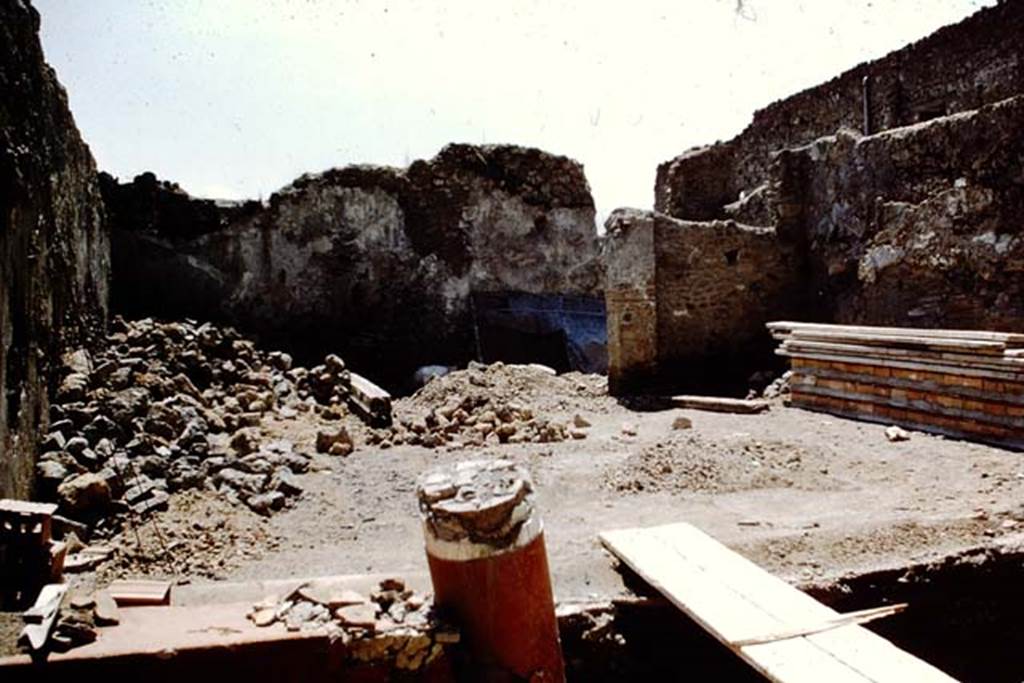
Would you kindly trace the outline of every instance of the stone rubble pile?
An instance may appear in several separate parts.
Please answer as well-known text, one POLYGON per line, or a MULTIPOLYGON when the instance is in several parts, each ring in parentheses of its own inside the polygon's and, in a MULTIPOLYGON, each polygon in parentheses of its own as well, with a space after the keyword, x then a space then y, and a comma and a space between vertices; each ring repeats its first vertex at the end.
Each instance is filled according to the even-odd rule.
POLYGON ((391 657, 399 669, 417 670, 440 655, 444 645, 459 642, 458 633, 437 620, 430 598, 406 588, 405 581, 395 578, 381 580, 377 589, 368 596, 352 590, 339 590, 315 581, 301 583, 276 595, 269 596, 254 605, 247 617, 258 627, 269 627, 276 623, 283 624, 288 631, 328 630, 344 641, 351 656, 357 660, 368 661, 391 657))
POLYGON ((792 369, 787 371, 767 385, 761 394, 764 399, 772 399, 781 398, 788 399, 791 393, 790 383, 793 375, 792 369))
POLYGON ((396 424, 389 430, 378 430, 367 437, 367 442, 384 447, 401 444, 419 445, 430 448, 445 446, 481 446, 502 443, 547 443, 586 438, 589 421, 577 415, 573 421, 565 422, 540 417, 538 408, 528 403, 530 394, 553 384, 557 386, 548 393, 555 395, 565 393, 561 378, 556 377, 551 370, 542 366, 516 366, 497 363, 488 366, 473 362, 465 369, 432 380, 409 399, 399 401, 395 406, 396 424))
POLYGON ((82 349, 64 355, 64 373, 51 406, 50 428, 41 445, 36 476, 41 497, 59 502, 61 514, 90 524, 111 514, 130 510, 138 515, 167 505, 170 494, 181 489, 212 488, 260 513, 269 514, 303 491, 295 476, 309 469, 310 456, 296 451, 289 441, 264 442, 258 425, 269 412, 286 418, 312 410, 329 419, 344 416, 349 376, 342 359, 329 355, 324 364, 309 370, 294 366, 288 353, 262 351, 232 329, 188 321, 161 323, 148 319, 130 322, 114 319, 105 347, 92 354, 82 349))

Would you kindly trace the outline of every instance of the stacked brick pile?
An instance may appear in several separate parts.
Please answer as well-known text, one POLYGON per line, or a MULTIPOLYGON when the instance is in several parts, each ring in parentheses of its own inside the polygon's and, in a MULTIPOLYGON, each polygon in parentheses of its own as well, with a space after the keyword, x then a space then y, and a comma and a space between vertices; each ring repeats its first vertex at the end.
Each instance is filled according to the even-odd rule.
POLYGON ((1024 449, 1024 334, 960 330, 933 330, 777 322, 767 324, 774 337, 782 342, 776 353, 792 358, 791 404, 797 407, 983 441, 1024 449))

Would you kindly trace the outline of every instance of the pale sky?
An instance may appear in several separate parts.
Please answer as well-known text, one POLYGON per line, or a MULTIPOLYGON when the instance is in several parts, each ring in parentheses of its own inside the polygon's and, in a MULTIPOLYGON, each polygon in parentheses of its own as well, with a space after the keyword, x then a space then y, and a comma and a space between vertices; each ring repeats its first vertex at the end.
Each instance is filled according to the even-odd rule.
POLYGON ((924 36, 995 1, 980 0, 746 0, 744 15, 737 15, 735 0, 633 0, 629 2, 509 0, 364 1, 350 0, 37 0, 46 55, 68 91, 74 116, 101 169, 126 179, 148 169, 197 195, 224 198, 265 198, 300 174, 358 162, 403 166, 413 159, 432 157, 446 142, 516 143, 570 156, 583 163, 601 216, 619 206, 651 207, 656 165, 693 146, 732 137, 748 123, 754 110, 924 36))

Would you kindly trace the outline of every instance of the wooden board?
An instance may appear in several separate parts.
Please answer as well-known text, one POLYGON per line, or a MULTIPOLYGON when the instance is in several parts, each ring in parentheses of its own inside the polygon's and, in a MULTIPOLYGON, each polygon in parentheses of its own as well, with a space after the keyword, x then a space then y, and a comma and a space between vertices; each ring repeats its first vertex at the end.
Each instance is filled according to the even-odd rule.
POLYGON ((860 626, 848 625, 822 632, 764 643, 741 645, 736 643, 775 633, 808 628, 837 618, 839 614, 740 556, 689 524, 680 523, 658 527, 605 532, 600 535, 601 543, 686 614, 772 682, 781 683, 857 682, 862 683, 950 682, 955 680, 932 666, 916 658, 860 626))
POLYGON ((677 395, 670 398, 671 405, 678 408, 742 414, 752 414, 762 412, 769 409, 770 405, 768 401, 757 399, 742 399, 711 396, 677 395))
POLYGON ((938 351, 945 352, 959 352, 1002 357, 1007 347, 1001 342, 970 340, 959 340, 923 337, 875 335, 871 334, 820 332, 800 332, 787 336, 784 341, 813 341, 857 344, 861 345, 938 351))
POLYGON ((791 333, 808 332, 828 332, 896 336, 907 336, 956 340, 997 342, 1016 347, 1024 346, 1024 334, 983 330, 939 329, 899 327, 841 325, 835 324, 794 322, 790 321, 776 321, 767 323, 767 327, 773 334, 785 336, 791 333))
POLYGON ((912 360, 916 362, 955 365, 962 364, 969 367, 979 367, 1015 371, 1024 373, 1024 358, 1004 354, 1000 356, 904 349, 888 347, 869 346, 835 342, 821 342, 792 339, 785 340, 781 348, 795 354, 802 352, 821 352, 840 353, 852 356, 862 356, 866 359, 885 358, 912 360))
POLYGON ((389 426, 392 420, 392 412, 391 397, 389 393, 366 378, 354 373, 350 373, 350 390, 349 401, 351 406, 372 426, 380 427, 389 426))

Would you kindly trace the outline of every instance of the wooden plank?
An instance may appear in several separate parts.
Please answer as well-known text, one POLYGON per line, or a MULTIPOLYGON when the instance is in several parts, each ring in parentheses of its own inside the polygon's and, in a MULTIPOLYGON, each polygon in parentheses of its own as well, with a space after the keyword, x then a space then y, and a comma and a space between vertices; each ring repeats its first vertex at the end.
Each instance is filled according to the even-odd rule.
POLYGON ((21 633, 27 640, 31 649, 37 651, 43 648, 47 641, 59 615, 61 604, 68 590, 68 586, 63 584, 47 584, 42 589, 34 605, 22 615, 26 625, 21 633))
POLYGON ((859 681, 863 682, 948 681, 954 680, 934 667, 906 653, 861 626, 849 625, 825 632, 766 643, 735 645, 784 628, 797 629, 839 618, 839 614, 728 549, 688 524, 674 524, 650 529, 631 529, 601 533, 601 541, 616 555, 710 633, 771 680, 780 683, 801 683, 805 681, 859 681))
POLYGON ((366 378, 355 373, 350 373, 350 389, 349 400, 350 404, 371 426, 380 427, 390 426, 392 419, 391 395, 386 391, 366 378))
MULTIPOLYGON (((753 633, 768 632, 785 626, 786 622, 761 609, 724 583, 716 580, 669 549, 656 537, 642 533, 610 532, 601 535, 602 542, 643 578, 718 640, 728 646, 732 639, 746 637, 753 633)), ((821 650, 803 645, 799 639, 742 648, 737 653, 760 673, 779 683, 816 683, 824 680, 845 683, 865 683, 865 679, 821 650)))
MULTIPOLYGON (((662 527, 658 531, 660 539, 685 553, 687 557, 721 579, 741 586, 761 607, 774 613, 784 615, 795 624, 806 624, 841 617, 838 613, 739 555, 690 525, 671 525, 675 528, 662 527)), ((804 639, 816 644, 827 643, 823 649, 872 681, 903 681, 952 680, 930 665, 902 651, 884 639, 858 626, 848 626, 833 631, 810 635, 804 639), (939 674, 941 678, 917 677, 932 672, 939 674)))
POLYGON ((808 341, 789 339, 782 344, 782 348, 798 353, 802 351, 841 353, 853 356, 862 356, 866 359, 885 358, 903 359, 926 363, 930 362, 996 369, 1016 370, 1024 373, 1024 358, 1005 356, 978 355, 861 345, 832 342, 808 341))
POLYGON ((846 342, 869 346, 889 346, 887 347, 970 353, 1002 357, 1006 349, 1005 344, 998 342, 967 340, 959 340, 903 336, 891 336, 850 333, 843 334, 827 332, 798 332, 787 337, 785 341, 815 341, 839 343, 846 342))
POLYGON ((671 405, 678 408, 742 414, 751 414, 758 413, 768 410, 771 404, 767 401, 760 399, 741 399, 711 396, 677 395, 670 398, 671 405))
POLYGON ((860 610, 854 612, 841 614, 837 617, 814 624, 798 627, 741 640, 733 641, 736 646, 743 647, 750 645, 761 644, 824 632, 846 625, 853 624, 862 625, 874 620, 888 617, 900 613, 906 609, 907 603, 898 604, 860 610))
POLYGON ((841 333, 868 334, 896 336, 909 336, 997 342, 1015 346, 1024 346, 1024 334, 1019 333, 984 330, 914 328, 907 327, 864 326, 786 321, 768 322, 766 326, 771 332, 786 335, 794 332, 813 331, 833 331, 841 333))

